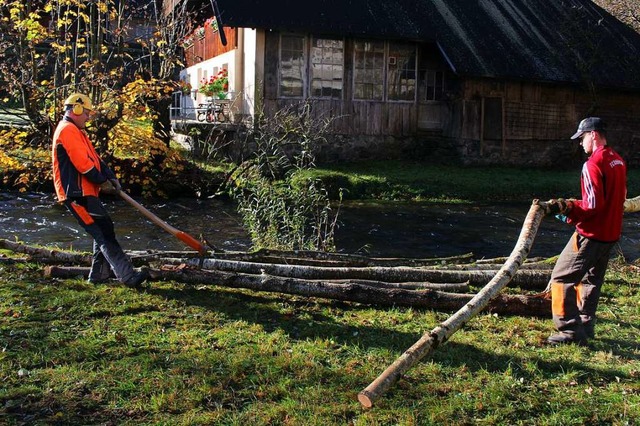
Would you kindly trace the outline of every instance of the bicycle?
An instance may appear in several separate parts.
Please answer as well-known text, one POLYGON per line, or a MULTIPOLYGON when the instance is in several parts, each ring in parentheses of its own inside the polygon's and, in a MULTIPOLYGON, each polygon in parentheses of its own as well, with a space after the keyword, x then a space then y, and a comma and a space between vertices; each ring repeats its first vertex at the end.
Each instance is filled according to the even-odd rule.
POLYGON ((197 120, 201 122, 205 121, 209 123, 215 122, 222 123, 228 121, 228 116, 226 110, 226 103, 220 102, 209 102, 205 104, 199 104, 197 110, 197 120))

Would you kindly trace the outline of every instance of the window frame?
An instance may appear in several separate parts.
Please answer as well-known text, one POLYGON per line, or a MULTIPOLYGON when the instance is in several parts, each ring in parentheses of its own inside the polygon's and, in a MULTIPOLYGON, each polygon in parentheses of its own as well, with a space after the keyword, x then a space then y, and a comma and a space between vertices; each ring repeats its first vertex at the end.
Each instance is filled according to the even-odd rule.
MULTIPOLYGON (((351 97, 353 101, 378 102, 386 102, 386 67, 385 65, 387 60, 386 47, 386 42, 378 40, 359 39, 354 41, 353 49, 352 68, 352 95, 351 97), (366 74, 375 74, 377 68, 368 68, 364 66, 358 67, 358 55, 359 53, 367 50, 358 50, 357 47, 360 43, 364 44, 369 43, 373 44, 373 53, 368 57, 364 57, 365 65, 367 61, 373 60, 375 63, 376 57, 376 53, 380 51, 375 48, 375 45, 382 45, 382 52, 381 67, 378 71, 382 70, 382 79, 380 83, 369 83, 373 86, 374 84, 381 86, 381 94, 380 98, 374 97, 356 97, 359 91, 357 87, 358 85, 367 83, 361 83, 357 78, 358 70, 364 73, 366 78, 366 74)), ((371 94, 375 92, 375 86, 370 90, 371 94)))
POLYGON ((308 36, 294 33, 281 33, 279 37, 278 48, 278 76, 277 95, 279 98, 294 99, 306 99, 308 94, 308 89, 306 88, 308 81, 308 36), (283 55, 283 38, 293 38, 302 39, 302 51, 301 49, 302 57, 302 66, 300 67, 301 75, 300 81, 302 90, 300 95, 284 94, 283 91, 284 86, 283 83, 283 63, 282 59, 283 55))
MULTIPOLYGON (((278 79, 277 94, 278 98, 289 99, 309 99, 332 100, 344 100, 345 94, 345 47, 346 43, 344 38, 331 37, 320 35, 292 33, 281 33, 279 38, 278 53, 278 79), (314 82, 313 69, 313 65, 311 55, 314 43, 319 40, 327 40, 340 42, 342 47, 342 54, 340 88, 340 96, 319 96, 313 94, 314 90, 313 86, 314 82), (282 58, 284 38, 289 38, 302 40, 302 55, 301 78, 300 78, 302 90, 300 95, 283 94, 283 65, 282 58)), ((331 80, 321 80, 325 82, 331 80)))
MULTIPOLYGON (((344 38, 320 34, 284 32, 279 34, 278 44, 277 97, 283 99, 346 100, 347 96, 354 102, 422 103, 437 102, 444 99, 447 88, 447 71, 438 67, 425 68, 422 62, 423 49, 419 43, 404 41, 398 41, 358 38, 348 41, 344 38), (341 67, 340 94, 335 96, 333 87, 326 88, 322 86, 320 91, 328 90, 330 95, 318 95, 314 84, 318 81, 325 83, 335 81, 331 78, 314 76, 313 51, 320 40, 340 41, 342 51, 342 63, 337 65, 341 67), (283 52, 284 41, 288 38, 301 42, 300 57, 299 80, 301 88, 300 93, 284 93, 283 52), (400 74, 408 72, 412 74, 396 93, 402 94, 412 90, 413 94, 410 99, 392 98, 391 77, 394 57, 398 61, 397 57, 413 59, 404 70, 396 70, 400 74), (357 86, 368 79, 361 79, 359 83, 355 77, 361 69, 377 78, 377 73, 382 73, 382 79, 378 85, 382 92, 379 98, 374 95, 378 86, 369 91, 371 97, 358 97, 357 86), (365 57, 357 57, 363 50, 356 50, 360 43, 374 43, 374 49, 372 55, 374 67, 369 70, 365 68, 357 68, 358 64, 369 59, 365 57), (429 96, 429 78, 432 74, 436 80, 433 89, 433 94, 429 96), (391 54, 406 49, 405 56, 391 54), (382 49, 382 58, 376 59, 380 51, 376 46, 382 49), (350 64, 346 57, 350 53, 350 64), (348 81, 350 88, 345 87, 348 81)), ((315 64, 324 65, 322 61, 315 64)))
MULTIPOLYGON (((308 97, 312 99, 335 100, 343 100, 345 91, 345 40, 342 38, 330 37, 319 35, 320 36, 311 35, 309 38, 308 72, 309 74, 308 97), (312 51, 312 49, 316 48, 315 41, 325 41, 338 42, 341 44, 342 56, 342 60, 340 64, 332 63, 329 64, 321 62, 320 65, 324 65, 339 66, 341 70, 340 77, 340 96, 334 96, 333 94, 334 88, 330 85, 329 90, 332 95, 315 95, 313 66, 314 66, 312 51)), ((323 82, 334 82, 334 79, 319 79, 323 82)))
POLYGON ((354 42, 352 66, 353 73, 352 86, 352 100, 356 102, 381 102, 404 103, 416 103, 418 99, 419 79, 418 67, 419 63, 418 58, 419 51, 417 43, 385 41, 379 40, 361 39, 354 42), (382 68, 382 96, 379 98, 368 98, 356 97, 358 92, 355 87, 359 84, 356 80, 356 71, 358 60, 357 55, 359 52, 356 48, 357 43, 375 43, 382 44, 383 49, 382 68), (390 66, 394 65, 398 62, 391 63, 393 57, 397 62, 397 56, 391 56, 390 53, 392 44, 403 46, 411 47, 413 51, 413 78, 414 82, 412 99, 390 99, 390 66))

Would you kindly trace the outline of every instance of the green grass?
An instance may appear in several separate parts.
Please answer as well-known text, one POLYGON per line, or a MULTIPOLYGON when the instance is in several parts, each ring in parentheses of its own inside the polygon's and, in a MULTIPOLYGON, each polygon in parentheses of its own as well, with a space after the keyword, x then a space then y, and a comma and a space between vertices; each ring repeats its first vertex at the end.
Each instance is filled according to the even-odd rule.
MULTIPOLYGON (((318 177, 326 183, 333 198, 337 198, 338 188, 345 189, 343 199, 410 200, 444 202, 528 202, 536 198, 544 200, 552 198, 575 198, 580 196, 580 167, 562 170, 527 169, 503 167, 463 167, 404 161, 377 161, 326 166, 307 172, 306 176, 318 177)), ((630 169, 628 173, 628 185, 630 193, 640 192, 640 170, 630 169)))
POLYGON ((610 270, 601 301, 597 338, 587 347, 548 347, 542 342, 553 331, 550 319, 478 315, 446 343, 416 365, 369 410, 362 408, 355 396, 422 335, 446 319, 449 313, 405 308, 390 308, 224 288, 213 285, 194 288, 173 282, 155 282, 148 291, 137 292, 116 284, 93 286, 80 279, 43 279, 41 265, 0 265, 0 416, 2 424, 199 425, 424 425, 436 424, 529 425, 635 425, 640 417, 640 372, 638 271, 618 262, 610 270))

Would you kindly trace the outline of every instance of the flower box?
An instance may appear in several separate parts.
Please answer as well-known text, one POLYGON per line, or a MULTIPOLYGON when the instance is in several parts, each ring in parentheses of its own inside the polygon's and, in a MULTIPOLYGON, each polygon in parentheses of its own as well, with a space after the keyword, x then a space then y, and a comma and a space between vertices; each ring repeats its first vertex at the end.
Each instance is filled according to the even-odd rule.
POLYGON ((228 69, 223 69, 217 74, 209 78, 208 80, 205 79, 201 80, 200 85, 198 91, 208 97, 213 97, 219 99, 226 99, 229 88, 228 75, 228 69))

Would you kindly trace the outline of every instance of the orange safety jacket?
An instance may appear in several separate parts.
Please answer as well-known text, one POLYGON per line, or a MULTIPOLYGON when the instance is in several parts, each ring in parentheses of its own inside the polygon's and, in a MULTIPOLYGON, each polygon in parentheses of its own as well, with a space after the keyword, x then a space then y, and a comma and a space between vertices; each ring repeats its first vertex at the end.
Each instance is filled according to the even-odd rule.
POLYGON ((88 196, 98 196, 100 185, 108 179, 115 178, 114 174, 99 157, 87 135, 71 121, 63 120, 58 124, 53 137, 52 154, 53 180, 57 198, 61 202, 69 198, 88 196))

